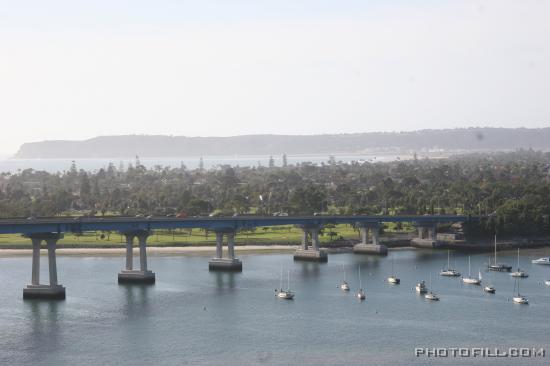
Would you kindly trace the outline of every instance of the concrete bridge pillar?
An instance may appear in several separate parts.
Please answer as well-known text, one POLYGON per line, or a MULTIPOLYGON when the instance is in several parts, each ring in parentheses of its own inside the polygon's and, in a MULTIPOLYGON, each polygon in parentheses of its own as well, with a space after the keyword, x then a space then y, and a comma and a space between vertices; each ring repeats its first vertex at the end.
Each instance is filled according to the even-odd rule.
POLYGON ((386 246, 381 244, 380 243, 379 232, 380 234, 380 227, 379 223, 361 223, 356 223, 356 226, 359 227, 361 242, 353 246, 354 253, 363 254, 368 254, 387 255, 388 250, 386 246), (371 234, 371 241, 369 242, 368 234, 370 230, 371 234))
POLYGON ((217 232, 215 233, 216 237, 216 254, 215 258, 221 259, 223 256, 223 232, 217 232))
POLYGON ((126 268, 125 266, 126 271, 132 271, 133 269, 133 246, 134 236, 132 235, 125 235, 126 243, 126 268))
POLYGON ((234 250, 235 240, 235 233, 229 233, 227 234, 228 250, 228 257, 229 259, 234 260, 235 258, 234 250))
POLYGON ((434 248, 438 246, 436 230, 436 223, 417 223, 418 237, 411 240, 411 245, 415 247, 428 248, 434 248))
POLYGON ((154 272, 147 269, 147 260, 146 247, 147 239, 150 234, 148 231, 135 231, 124 233, 126 240, 126 264, 125 269, 118 274, 118 283, 127 283, 150 284, 155 283, 156 277, 154 272), (135 238, 137 238, 139 246, 140 268, 139 270, 133 270, 133 243, 135 238))
POLYGON ((54 233, 41 233, 39 234, 33 234, 29 235, 33 246, 32 263, 32 273, 31 284, 27 285, 27 287, 23 289, 23 299, 65 299, 66 294, 64 287, 58 284, 56 260, 56 253, 55 253, 57 241, 62 238, 62 234, 54 233), (40 284, 40 248, 43 241, 47 243, 49 272, 49 285, 40 284))
POLYGON ((235 230, 221 230, 216 232, 216 256, 209 261, 209 270, 216 271, 242 271, 242 264, 241 260, 235 257, 234 249, 235 243, 235 230), (227 238, 227 258, 223 258, 223 242, 224 234, 227 238))
POLYGON ((301 248, 296 251, 294 255, 294 260, 326 262, 328 261, 328 257, 326 252, 320 249, 319 234, 320 226, 315 226, 311 225, 307 226, 305 225, 303 226, 299 226, 303 229, 302 236, 302 243, 301 248), (309 247, 308 238, 311 238, 311 247, 309 247))
POLYGON ((304 229, 303 228, 302 232, 301 249, 303 250, 307 250, 309 245, 308 240, 308 231, 304 229))
POLYGON ((33 246, 32 261, 32 277, 31 284, 34 285, 39 285, 40 283, 40 247, 42 240, 43 239, 35 238, 31 238, 32 246, 33 246))
POLYGON ((56 252, 55 254, 57 239, 47 239, 46 241, 48 253, 49 275, 50 286, 58 286, 57 274, 56 257, 56 252))

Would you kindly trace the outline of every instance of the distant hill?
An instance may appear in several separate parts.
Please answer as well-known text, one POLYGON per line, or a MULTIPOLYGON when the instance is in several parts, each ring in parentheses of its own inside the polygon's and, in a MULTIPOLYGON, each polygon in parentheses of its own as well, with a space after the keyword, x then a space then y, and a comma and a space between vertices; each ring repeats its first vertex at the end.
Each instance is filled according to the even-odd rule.
POLYGON ((539 150, 550 150, 550 128, 532 129, 520 128, 516 129, 500 128, 467 128, 463 129, 427 130, 408 132, 393 132, 311 135, 249 135, 226 137, 198 137, 143 135, 103 136, 81 141, 47 141, 22 144, 14 158, 125 158, 137 155, 141 157, 164 157, 230 155, 313 154, 387 152, 426 151, 430 150, 459 151, 515 150, 522 148, 531 148, 539 150))

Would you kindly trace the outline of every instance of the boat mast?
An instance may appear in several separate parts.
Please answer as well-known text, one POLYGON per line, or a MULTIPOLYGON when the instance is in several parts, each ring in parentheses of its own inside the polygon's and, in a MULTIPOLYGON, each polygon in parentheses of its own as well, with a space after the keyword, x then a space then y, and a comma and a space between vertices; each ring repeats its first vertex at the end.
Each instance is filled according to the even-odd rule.
POLYGON ((345 266, 343 263, 342 268, 343 266, 343 272, 344 282, 346 282, 346 275, 345 266))
POLYGON ((290 270, 288 270, 288 275, 287 279, 288 277, 287 287, 287 291, 290 291, 290 270))
POLYGON ((448 250, 448 262, 447 269, 451 268, 450 267, 450 250, 448 250))
POLYGON ((497 262, 497 236, 495 232, 494 245, 494 263, 496 266, 497 262))
POLYGON ((281 265, 280 281, 280 289, 282 292, 283 286, 283 266, 281 265))
POLYGON ((360 265, 358 269, 359 279, 359 289, 362 290, 362 282, 361 278, 360 265))

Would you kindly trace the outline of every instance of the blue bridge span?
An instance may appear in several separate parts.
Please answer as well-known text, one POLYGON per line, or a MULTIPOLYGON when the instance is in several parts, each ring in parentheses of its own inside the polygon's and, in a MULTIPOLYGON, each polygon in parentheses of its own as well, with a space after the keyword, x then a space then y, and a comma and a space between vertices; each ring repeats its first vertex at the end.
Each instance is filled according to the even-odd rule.
POLYGON ((352 224, 360 230, 361 241, 353 247, 355 253, 383 255, 387 254, 387 248, 379 242, 380 225, 387 222, 411 222, 418 228, 418 238, 413 240, 425 246, 433 246, 436 242, 436 226, 441 223, 477 221, 478 217, 459 215, 364 215, 343 216, 336 215, 321 215, 317 216, 256 216, 176 218, 172 217, 79 217, 73 218, 63 217, 16 219, 0 219, 0 234, 22 234, 32 241, 32 281, 23 291, 23 298, 65 299, 65 288, 58 284, 55 249, 58 241, 66 233, 80 233, 96 231, 113 231, 121 233, 126 239, 126 266, 118 275, 118 283, 155 283, 155 274, 147 268, 147 256, 146 249, 147 239, 156 229, 201 228, 216 232, 216 254, 209 262, 209 270, 242 271, 242 263, 234 254, 235 236, 237 232, 257 227, 294 225, 302 229, 301 247, 294 253, 294 259, 324 262, 328 260, 327 253, 319 248, 319 231, 327 224, 352 224), (40 284, 40 248, 45 241, 48 254, 49 284, 40 284), (133 244, 136 238, 139 245, 139 269, 134 269, 133 261, 134 253, 133 244), (223 249, 224 240, 227 246, 225 258, 223 249))

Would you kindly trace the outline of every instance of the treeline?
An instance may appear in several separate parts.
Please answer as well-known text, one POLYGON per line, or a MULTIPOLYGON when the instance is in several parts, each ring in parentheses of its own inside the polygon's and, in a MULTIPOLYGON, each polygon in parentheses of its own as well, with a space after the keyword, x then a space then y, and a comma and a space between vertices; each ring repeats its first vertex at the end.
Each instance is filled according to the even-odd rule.
POLYGON ((134 164, 125 167, 112 164, 93 172, 79 170, 75 163, 66 171, 54 174, 42 171, 25 170, 16 174, 4 173, 0 174, 0 217, 48 216, 74 214, 111 215, 165 215, 184 212, 190 215, 206 215, 216 212, 226 215, 241 214, 257 214, 270 215, 276 212, 295 214, 330 213, 335 214, 479 214, 488 216, 478 225, 470 225, 465 228, 472 235, 492 236, 496 230, 501 236, 550 234, 550 154, 528 150, 511 153, 473 154, 444 159, 400 161, 384 163, 340 163, 330 158, 326 164, 316 165, 304 163, 282 167, 239 167, 221 166, 208 170, 200 169, 190 170, 183 166, 175 168, 158 166, 147 170, 137 158, 134 164))

